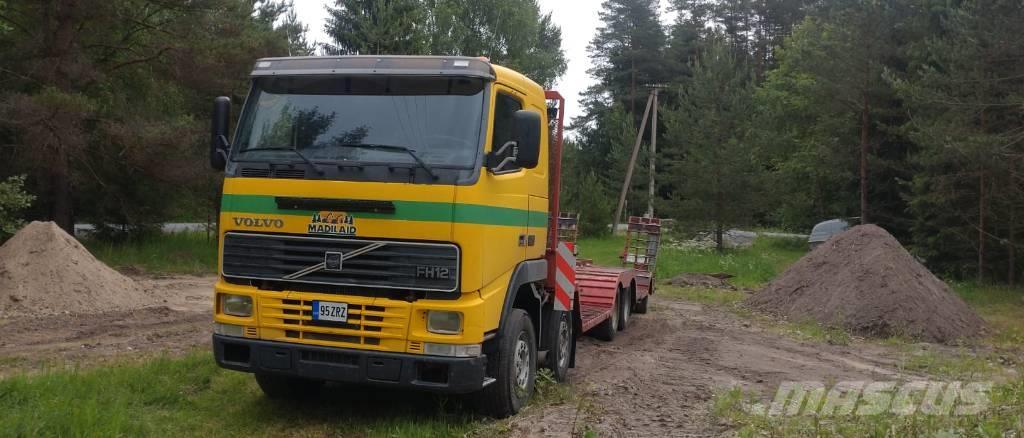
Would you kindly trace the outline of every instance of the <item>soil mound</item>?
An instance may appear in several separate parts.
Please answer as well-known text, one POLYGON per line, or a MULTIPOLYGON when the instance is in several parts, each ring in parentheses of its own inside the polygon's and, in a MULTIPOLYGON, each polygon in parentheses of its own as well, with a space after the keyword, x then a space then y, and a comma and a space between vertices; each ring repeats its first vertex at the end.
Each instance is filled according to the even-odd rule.
POLYGON ((861 225, 835 236, 802 258, 766 287, 748 299, 747 304, 757 309, 796 320, 809 318, 827 325, 842 327, 852 332, 868 336, 885 337, 899 335, 926 341, 945 343, 978 335, 983 327, 983 321, 956 295, 903 248, 898 241, 882 228, 872 225, 861 225))
POLYGON ((0 315, 5 317, 70 313, 94 313, 104 311, 133 309, 146 305, 148 301, 144 292, 133 280, 117 272, 96 259, 75 239, 52 222, 31 222, 0 247, 0 315))

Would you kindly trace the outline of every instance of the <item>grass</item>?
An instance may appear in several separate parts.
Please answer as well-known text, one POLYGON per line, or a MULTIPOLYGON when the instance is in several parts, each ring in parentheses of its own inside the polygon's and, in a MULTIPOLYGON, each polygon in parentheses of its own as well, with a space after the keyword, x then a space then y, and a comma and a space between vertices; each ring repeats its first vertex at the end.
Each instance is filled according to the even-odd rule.
POLYGON ((129 363, 85 370, 56 370, 38 374, 10 377, 0 381, 0 436, 376 436, 462 436, 485 427, 490 421, 472 414, 472 410, 463 408, 459 399, 416 393, 335 386, 330 386, 320 400, 298 403, 273 402, 262 396, 251 375, 223 370, 216 366, 209 351, 198 351, 184 357, 156 359, 142 364, 129 363))
MULTIPOLYGON (((712 249, 682 248, 665 245, 660 248, 657 270, 659 279, 669 279, 680 273, 687 272, 710 273, 727 273, 735 276, 729 280, 739 287, 758 287, 768 282, 788 266, 806 253, 806 242, 797 239, 758 237, 750 248, 742 249, 727 249, 722 254, 712 249)), ((579 243, 581 257, 593 259, 595 264, 609 266, 620 266, 619 256, 622 252, 625 242, 623 236, 607 236, 609 237, 581 239, 579 243)))
POLYGON ((216 240, 209 240, 204 232, 181 232, 179 233, 163 234, 132 241, 115 243, 92 239, 83 239, 83 244, 100 260, 110 266, 123 271, 159 274, 190 274, 197 275, 215 273, 217 268, 217 247, 216 240))

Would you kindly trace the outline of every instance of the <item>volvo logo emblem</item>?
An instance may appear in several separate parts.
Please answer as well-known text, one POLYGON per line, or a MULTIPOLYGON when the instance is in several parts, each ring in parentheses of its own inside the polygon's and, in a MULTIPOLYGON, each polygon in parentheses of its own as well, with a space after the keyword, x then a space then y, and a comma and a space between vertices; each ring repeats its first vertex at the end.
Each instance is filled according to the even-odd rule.
POLYGON ((343 254, 340 252, 326 252, 324 260, 324 271, 331 271, 336 272, 342 270, 343 254))
POLYGON ((281 278, 285 280, 294 280, 310 274, 321 271, 341 272, 344 260, 350 259, 377 249, 386 245, 387 243, 377 242, 346 253, 329 251, 324 253, 324 261, 284 276, 281 278))

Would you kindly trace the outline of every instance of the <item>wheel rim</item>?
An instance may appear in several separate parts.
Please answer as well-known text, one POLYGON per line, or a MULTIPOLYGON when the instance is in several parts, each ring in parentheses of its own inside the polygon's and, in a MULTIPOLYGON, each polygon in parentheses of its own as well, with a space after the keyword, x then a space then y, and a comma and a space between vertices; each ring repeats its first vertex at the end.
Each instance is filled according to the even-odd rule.
POLYGON ((568 322, 563 319, 560 322, 559 327, 558 344, 559 356, 557 365, 559 369, 567 368, 570 351, 570 331, 568 322))
POLYGON ((520 390, 526 390, 529 382, 530 366, 530 356, 529 345, 527 341, 521 337, 517 340, 514 357, 514 365, 516 377, 516 384, 520 390))

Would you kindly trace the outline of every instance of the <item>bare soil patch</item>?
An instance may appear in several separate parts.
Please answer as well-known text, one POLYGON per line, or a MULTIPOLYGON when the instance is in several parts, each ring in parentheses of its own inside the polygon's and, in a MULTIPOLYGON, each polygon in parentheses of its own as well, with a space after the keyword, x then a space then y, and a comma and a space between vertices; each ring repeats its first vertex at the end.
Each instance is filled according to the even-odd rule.
POLYGON ((589 429, 601 436, 702 436, 727 434, 730 426, 717 423, 710 413, 714 393, 737 385, 770 399, 782 381, 896 380, 901 378, 893 352, 883 347, 858 341, 846 346, 837 346, 793 340, 779 335, 726 311, 661 296, 653 296, 651 313, 634 317, 631 325, 611 343, 585 338, 579 347, 577 367, 571 371, 571 379, 581 395, 582 403, 531 410, 510 421, 514 436, 569 436, 589 429))
POLYGON ((157 279, 141 278, 133 281, 149 306, 130 310, 116 310, 94 313, 46 314, 0 318, 0 376, 14 372, 39 369, 44 366, 71 366, 100 363, 108 359, 169 353, 182 353, 209 344, 212 330, 212 294, 215 277, 178 276, 157 279))
POLYGON ((979 335, 985 323, 946 284, 931 273, 882 228, 872 225, 861 225, 835 236, 798 261, 762 290, 748 299, 746 303, 756 309, 795 320, 812 319, 824 325, 840 327, 857 334, 880 337, 901 336, 932 342, 949 343, 979 335))
POLYGON ((736 290, 738 289, 727 280, 732 276, 725 274, 686 273, 685 273, 682 273, 672 278, 669 282, 672 286, 687 287, 693 287, 719 289, 736 290))

